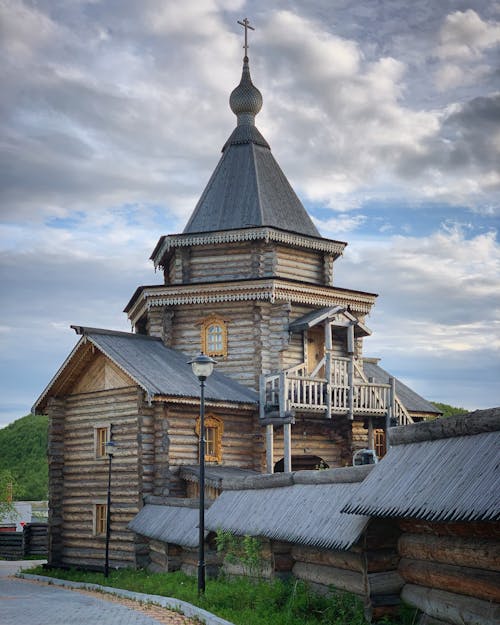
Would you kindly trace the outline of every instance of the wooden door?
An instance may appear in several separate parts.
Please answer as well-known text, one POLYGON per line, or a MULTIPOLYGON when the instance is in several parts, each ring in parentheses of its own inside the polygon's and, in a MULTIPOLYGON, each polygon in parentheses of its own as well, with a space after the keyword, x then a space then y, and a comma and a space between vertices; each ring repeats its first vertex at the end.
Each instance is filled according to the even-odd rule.
MULTIPOLYGON (((312 373, 316 368, 318 364, 324 356, 325 352, 324 331, 324 326, 310 328, 307 332, 307 367, 308 373, 312 373)), ((318 374, 322 375, 324 367, 318 374)))

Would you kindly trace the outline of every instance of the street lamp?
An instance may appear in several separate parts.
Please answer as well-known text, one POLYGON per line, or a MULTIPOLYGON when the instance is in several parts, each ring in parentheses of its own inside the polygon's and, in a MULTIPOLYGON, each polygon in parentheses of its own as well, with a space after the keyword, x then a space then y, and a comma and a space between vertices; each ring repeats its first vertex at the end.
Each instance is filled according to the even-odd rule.
POLYGON ((110 532, 110 522, 111 518, 110 514, 111 500, 111 478, 112 460, 116 444, 110 440, 105 443, 105 451, 108 457, 108 485, 107 494, 106 527, 105 559, 104 575, 107 579, 109 572, 109 554, 110 532))
POLYGON ((204 511, 205 479, 205 439, 204 414, 205 410, 204 403, 204 397, 205 381, 212 373, 216 361, 201 352, 197 357, 190 362, 194 375, 200 380, 200 406, 199 451, 199 549, 198 572, 198 595, 205 593, 205 565, 204 542, 204 511))

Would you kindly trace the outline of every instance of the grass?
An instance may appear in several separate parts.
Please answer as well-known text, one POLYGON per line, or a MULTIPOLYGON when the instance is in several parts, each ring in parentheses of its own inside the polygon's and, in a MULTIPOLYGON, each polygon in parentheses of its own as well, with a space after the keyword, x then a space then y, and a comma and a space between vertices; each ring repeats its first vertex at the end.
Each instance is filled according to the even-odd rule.
MULTIPOLYGON (((306 584, 300 581, 253 581, 246 578, 239 578, 208 580, 205 596, 197 597, 197 585, 196 578, 187 576, 180 572, 166 573, 152 573, 142 570, 121 569, 110 572, 109 578, 104 578, 102 573, 72 570, 50 569, 35 567, 30 573, 55 577, 55 578, 99 584, 144 593, 178 598, 203 608, 238 625, 366 625, 361 601, 356 596, 345 593, 330 592, 326 597, 312 592, 306 584)), ((414 614, 404 610, 397 621, 383 620, 384 625, 412 625, 414 614)))

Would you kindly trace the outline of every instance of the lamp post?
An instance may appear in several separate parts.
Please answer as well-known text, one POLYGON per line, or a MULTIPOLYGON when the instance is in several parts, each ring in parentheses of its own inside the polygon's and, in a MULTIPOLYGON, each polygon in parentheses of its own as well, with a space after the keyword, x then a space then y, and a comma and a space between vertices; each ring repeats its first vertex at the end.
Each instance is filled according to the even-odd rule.
POLYGON ((112 462, 115 446, 116 446, 114 442, 110 440, 105 443, 105 449, 108 456, 108 481, 107 498, 106 521, 106 531, 104 575, 107 579, 109 572, 109 554, 110 532, 110 522, 111 518, 110 514, 111 500, 111 478, 112 462))
POLYGON ((198 595, 205 593, 205 574, 204 529, 205 521, 204 513, 205 495, 205 431, 204 420, 205 412, 204 401, 205 381, 212 373, 216 361, 201 352, 196 358, 188 363, 191 364, 193 372, 200 382, 200 406, 199 451, 199 548, 198 571, 198 595))

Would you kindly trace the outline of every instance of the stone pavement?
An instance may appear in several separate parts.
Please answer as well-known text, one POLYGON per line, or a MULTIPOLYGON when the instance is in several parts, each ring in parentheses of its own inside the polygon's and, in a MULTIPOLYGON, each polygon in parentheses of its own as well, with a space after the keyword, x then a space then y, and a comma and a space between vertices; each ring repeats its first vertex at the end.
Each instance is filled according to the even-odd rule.
POLYGON ((91 623, 103 625, 194 625, 197 621, 187 617, 197 617, 208 625, 231 625, 230 623, 192 605, 176 600, 115 589, 110 589, 115 595, 95 592, 103 587, 22 574, 23 578, 8 577, 23 567, 31 567, 35 562, 25 562, 16 563, 0 561, 0 625, 87 625, 91 623), (167 609, 169 607, 182 610, 186 616, 167 609), (159 602, 163 607, 149 604, 159 602), (89 590, 84 589, 91 586, 89 590))

